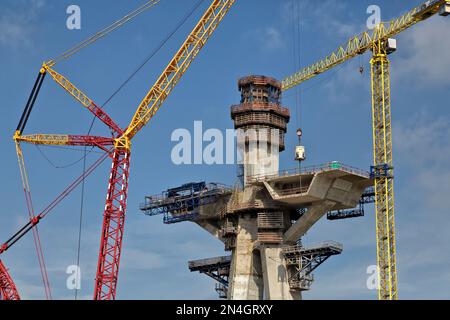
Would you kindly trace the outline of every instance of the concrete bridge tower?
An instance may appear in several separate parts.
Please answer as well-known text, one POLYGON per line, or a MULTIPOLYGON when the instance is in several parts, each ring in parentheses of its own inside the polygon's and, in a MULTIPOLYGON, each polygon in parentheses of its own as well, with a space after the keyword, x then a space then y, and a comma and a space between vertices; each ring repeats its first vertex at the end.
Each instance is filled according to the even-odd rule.
POLYGON ((216 290, 222 298, 237 300, 296 300, 302 298, 302 292, 310 289, 313 279, 313 271, 330 257, 342 253, 342 245, 330 241, 312 246, 303 246, 300 240, 311 227, 324 215, 342 217, 345 209, 353 209, 361 203, 362 195, 373 183, 368 173, 336 162, 331 162, 323 165, 279 172, 279 153, 285 149, 285 136, 290 116, 289 110, 281 106, 281 83, 275 79, 262 76, 249 76, 239 80, 238 85, 241 95, 240 105, 231 106, 231 116, 237 129, 238 145, 241 152, 242 188, 228 188, 218 184, 190 183, 166 191, 161 195, 146 197, 141 209, 148 215, 164 214, 164 223, 194 222, 222 242, 231 255, 193 261, 189 261, 189 270, 206 274, 217 281, 216 290))
POLYGON ((241 104, 231 107, 231 114, 237 133, 238 146, 241 163, 237 164, 242 167, 242 182, 245 188, 235 201, 240 204, 253 202, 255 206, 232 217, 228 217, 228 223, 232 223, 239 232, 236 236, 234 245, 232 249, 232 259, 230 272, 229 299, 300 299, 300 293, 291 291, 289 285, 282 254, 282 234, 285 224, 285 215, 279 207, 268 202, 270 196, 259 187, 252 186, 249 182, 249 177, 258 177, 262 178, 275 175, 279 170, 279 153, 285 150, 284 138, 290 117, 289 109, 281 107, 281 83, 273 78, 261 76, 249 76, 239 80, 238 85, 241 96, 241 104), (260 201, 258 206, 255 201, 260 201))

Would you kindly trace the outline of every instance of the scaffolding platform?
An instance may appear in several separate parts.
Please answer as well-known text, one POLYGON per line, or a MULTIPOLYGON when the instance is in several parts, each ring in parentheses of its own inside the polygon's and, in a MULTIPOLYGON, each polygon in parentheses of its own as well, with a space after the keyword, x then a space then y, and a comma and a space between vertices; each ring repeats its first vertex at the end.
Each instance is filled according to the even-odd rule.
POLYGON ((222 256, 220 257, 210 258, 192 261, 188 261, 188 267, 191 272, 199 272, 205 274, 213 279, 218 282, 215 287, 216 292, 218 293, 220 298, 226 299, 228 290, 230 270, 232 257, 230 256, 222 256))
POLYGON ((359 202, 358 207, 353 209, 347 210, 341 210, 331 211, 327 213, 327 220, 340 220, 359 217, 363 217, 365 214, 365 204, 375 203, 375 191, 374 187, 368 187, 364 192, 359 202))
POLYGON ((231 188, 222 184, 201 182, 191 182, 175 188, 171 188, 158 195, 148 196, 145 197, 145 202, 140 205, 140 210, 149 216, 164 215, 163 223, 169 224, 187 221, 194 221, 198 216, 198 211, 201 206, 214 203, 219 197, 232 192, 231 188))
POLYGON ((304 291, 309 290, 314 279, 312 272, 328 259, 332 256, 341 254, 343 250, 342 244, 332 241, 328 241, 319 244, 305 247, 300 245, 290 246, 283 249, 283 254, 286 264, 288 272, 290 288, 294 291, 304 291))

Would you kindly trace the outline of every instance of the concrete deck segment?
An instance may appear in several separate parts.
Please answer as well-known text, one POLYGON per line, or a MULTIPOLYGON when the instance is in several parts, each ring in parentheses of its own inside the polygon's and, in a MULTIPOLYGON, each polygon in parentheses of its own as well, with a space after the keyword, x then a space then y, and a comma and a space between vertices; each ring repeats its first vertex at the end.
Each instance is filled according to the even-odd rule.
POLYGON ((285 205, 297 208, 303 207, 308 209, 302 217, 285 232, 284 239, 287 242, 295 242, 301 238, 319 219, 329 211, 349 209, 356 207, 365 189, 374 184, 367 173, 335 163, 331 164, 308 171, 300 173, 282 173, 276 176, 266 177, 262 179, 254 178, 252 183, 258 185, 263 185, 272 199, 285 205))
POLYGON ((285 242, 290 243, 294 243, 300 239, 318 220, 335 206, 335 202, 329 201, 324 201, 319 205, 315 205, 309 210, 295 223, 285 232, 284 237, 285 242))

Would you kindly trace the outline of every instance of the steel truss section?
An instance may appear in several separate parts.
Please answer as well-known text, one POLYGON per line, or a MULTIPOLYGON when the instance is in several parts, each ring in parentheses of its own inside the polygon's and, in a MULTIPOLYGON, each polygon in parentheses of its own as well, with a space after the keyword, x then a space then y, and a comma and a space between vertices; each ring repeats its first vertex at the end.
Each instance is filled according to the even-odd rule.
POLYGON ((171 224, 186 221, 194 221, 198 216, 200 207, 213 203, 217 200, 217 198, 231 192, 231 188, 218 184, 207 184, 204 182, 192 183, 185 184, 179 187, 169 189, 160 195, 149 196, 145 197, 145 202, 139 207, 146 215, 153 216, 163 214, 164 216, 163 220, 165 224, 171 224))
POLYGON ((379 271, 379 299, 386 300, 394 300, 398 299, 396 260, 395 222, 394 209, 394 181, 392 151, 391 95, 390 84, 390 64, 384 44, 380 42, 374 50, 374 55, 371 61, 372 91, 373 146, 374 168, 381 168, 374 171, 383 174, 375 174, 374 178, 375 182, 375 197, 377 241, 377 259, 379 271))
POLYGON ((4 265, 2 261, 0 259, 0 300, 20 300, 20 297, 16 287, 7 269, 4 265))
POLYGON ((189 261, 188 265, 190 272, 199 272, 205 274, 213 279, 218 282, 215 287, 216 292, 219 294, 219 297, 224 299, 227 298, 229 279, 231 264, 231 256, 224 256, 222 257, 212 258, 193 261, 189 261))
POLYGON ((283 248, 283 254, 286 264, 288 272, 290 286, 292 290, 301 291, 309 290, 314 279, 312 272, 332 256, 341 254, 343 249, 341 244, 329 241, 319 245, 310 247, 304 247, 299 245, 283 248))
POLYGON ((122 150, 115 150, 113 156, 113 160, 111 172, 109 179, 108 191, 106 201, 102 231, 100 249, 94 295, 94 300, 111 300, 116 298, 116 290, 120 261, 127 201, 130 158, 130 152, 122 150))

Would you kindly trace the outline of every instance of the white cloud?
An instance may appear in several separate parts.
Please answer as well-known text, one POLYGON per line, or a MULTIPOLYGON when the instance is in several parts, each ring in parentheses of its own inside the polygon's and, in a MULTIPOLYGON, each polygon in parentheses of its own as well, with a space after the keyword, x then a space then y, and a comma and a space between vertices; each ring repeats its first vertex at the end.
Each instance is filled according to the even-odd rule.
POLYGON ((280 31, 273 27, 268 27, 264 29, 263 34, 263 39, 260 40, 263 40, 265 44, 266 43, 267 48, 270 49, 274 50, 282 48, 286 45, 282 38, 280 31))
POLYGON ((33 44, 32 39, 33 33, 36 29, 36 21, 38 17, 38 13, 45 5, 45 0, 35 0, 27 1, 21 0, 23 1, 18 1, 9 7, 3 8, 0 12, 0 46, 12 48, 24 47, 28 47, 33 44))
MULTIPOLYGON (((294 7, 292 0, 285 3, 282 14, 284 17, 284 21, 292 23, 292 18, 296 22, 298 21, 302 27, 311 26, 317 31, 318 28, 327 35, 337 38, 342 37, 350 37, 364 30, 362 25, 354 23, 349 23, 349 20, 346 18, 349 11, 347 2, 335 0, 326 0, 319 3, 315 1, 299 1, 294 7)), ((361 14, 364 18, 367 12, 362 12, 361 14)))
POLYGON ((163 256, 149 251, 147 250, 139 249, 136 247, 131 248, 125 248, 122 264, 122 269, 127 270, 148 270, 148 271, 163 267, 165 266, 165 262, 163 256))
POLYGON ((252 41, 256 43, 261 50, 266 51, 273 51, 281 49, 286 47, 286 44, 284 40, 281 32, 276 28, 274 26, 262 28, 246 31, 242 36, 243 41, 252 41))
POLYGON ((402 35, 398 37, 398 43, 399 49, 397 54, 401 54, 401 58, 395 61, 396 72, 402 81, 412 82, 416 85, 423 87, 439 85, 448 85, 450 82, 450 41, 448 41, 448 31, 450 28, 450 20, 439 16, 436 16, 414 27, 413 29, 405 31, 402 35))
POLYGON ((404 298, 449 298, 448 289, 450 282, 447 269, 450 262, 450 257, 447 253, 447 245, 450 241, 450 221, 448 217, 450 205, 450 168, 447 163, 450 156, 450 120, 443 118, 437 118, 423 112, 419 112, 408 119, 394 124, 394 144, 397 168, 403 172, 397 194, 397 231, 399 278, 400 288, 404 289, 404 298))
POLYGON ((450 157, 450 144, 446 142, 450 134, 450 120, 442 117, 436 118, 424 112, 420 112, 415 114, 405 121, 395 123, 393 127, 394 135, 395 152, 397 153, 400 161, 407 164, 419 165, 426 168, 434 167, 437 165, 444 166, 448 165, 448 160, 450 157))
POLYGON ((15 284, 17 287, 19 291, 20 298, 23 300, 42 300, 43 298, 43 294, 44 290, 42 286, 38 285, 35 285, 21 281, 16 281, 15 284))
MULTIPOLYGON (((343 300, 348 299, 375 299, 378 292, 367 289, 367 279, 369 276, 366 271, 368 266, 362 261, 351 261, 346 257, 341 257, 349 262, 341 268, 326 268, 325 264, 334 263, 330 260, 325 262, 324 266, 320 266, 319 268, 325 268, 314 273, 316 279, 311 288, 311 291, 304 294, 304 299, 322 299, 320 300, 333 299, 343 300)), ((333 259, 334 257, 329 258, 333 259)))

